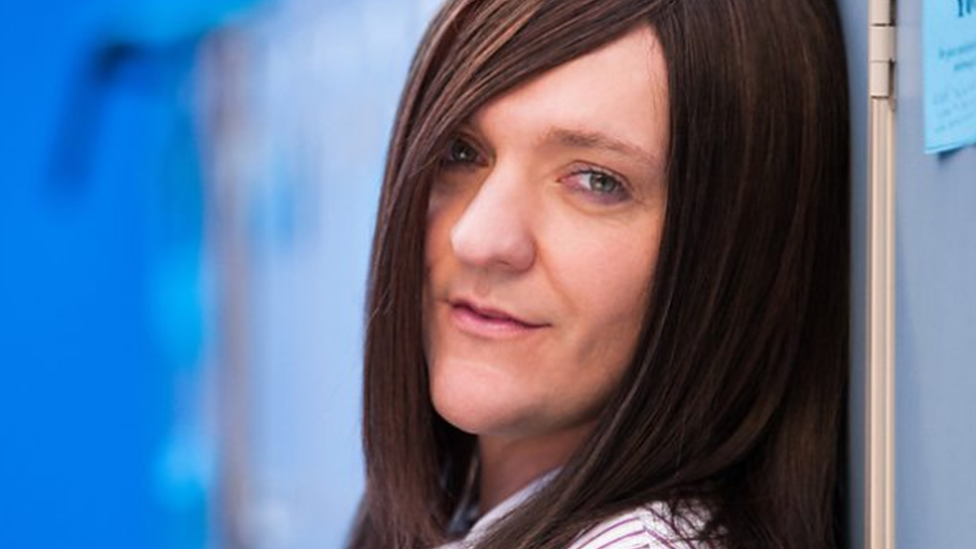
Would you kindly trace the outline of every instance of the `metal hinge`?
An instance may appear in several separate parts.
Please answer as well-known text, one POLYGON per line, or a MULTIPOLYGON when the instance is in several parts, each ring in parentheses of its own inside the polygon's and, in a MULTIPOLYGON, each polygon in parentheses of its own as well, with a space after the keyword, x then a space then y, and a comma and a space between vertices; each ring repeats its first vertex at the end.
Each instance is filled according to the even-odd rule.
POLYGON ((893 80, 896 56, 896 27, 892 25, 871 25, 869 33, 869 86, 870 96, 874 98, 893 98, 893 80))
POLYGON ((872 98, 883 98, 892 99, 894 94, 894 74, 896 59, 896 28, 894 20, 894 0, 872 0, 869 7, 869 15, 870 19, 868 53, 869 57, 869 93, 872 98))

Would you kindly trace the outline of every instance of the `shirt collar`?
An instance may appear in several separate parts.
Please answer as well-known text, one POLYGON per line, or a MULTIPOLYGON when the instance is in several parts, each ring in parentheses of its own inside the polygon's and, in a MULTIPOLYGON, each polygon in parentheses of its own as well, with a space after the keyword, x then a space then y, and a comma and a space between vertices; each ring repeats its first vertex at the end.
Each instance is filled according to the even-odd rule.
POLYGON ((560 470, 556 469, 543 474, 493 508, 477 520, 463 540, 467 543, 474 541, 484 535, 487 530, 511 512, 521 506, 529 499, 549 484, 560 470))

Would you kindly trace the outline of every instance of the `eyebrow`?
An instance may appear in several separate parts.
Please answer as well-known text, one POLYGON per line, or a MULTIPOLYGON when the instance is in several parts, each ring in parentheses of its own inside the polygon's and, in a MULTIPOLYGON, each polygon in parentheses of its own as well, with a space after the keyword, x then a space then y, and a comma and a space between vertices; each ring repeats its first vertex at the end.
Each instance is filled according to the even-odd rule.
POLYGON ((586 149, 605 150, 631 157, 653 168, 663 167, 660 159, 636 145, 596 131, 574 130, 563 128, 550 128, 544 135, 541 141, 544 145, 554 143, 566 147, 578 149, 586 149))

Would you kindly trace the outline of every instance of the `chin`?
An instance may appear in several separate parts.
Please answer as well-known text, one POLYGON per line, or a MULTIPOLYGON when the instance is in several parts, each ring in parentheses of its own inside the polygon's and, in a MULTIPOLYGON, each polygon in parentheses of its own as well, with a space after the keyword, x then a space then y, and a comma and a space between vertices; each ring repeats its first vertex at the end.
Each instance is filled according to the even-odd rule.
POLYGON ((460 372, 432 371, 430 392, 434 408, 443 419, 458 429, 473 435, 504 435, 519 431, 518 426, 523 423, 528 414, 522 411, 522 407, 512 401, 513 394, 509 388, 504 388, 482 376, 474 374, 466 375, 460 372))

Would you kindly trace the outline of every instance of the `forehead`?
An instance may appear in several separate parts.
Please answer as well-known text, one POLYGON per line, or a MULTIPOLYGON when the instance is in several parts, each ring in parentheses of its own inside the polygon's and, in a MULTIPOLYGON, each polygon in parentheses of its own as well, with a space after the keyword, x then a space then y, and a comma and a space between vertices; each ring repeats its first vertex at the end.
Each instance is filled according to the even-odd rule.
POLYGON ((486 134, 510 137, 533 138, 557 130, 602 133, 627 142, 635 143, 656 157, 666 147, 668 135, 668 106, 667 67, 661 46, 650 26, 639 26, 603 47, 550 70, 488 103, 477 112, 471 122, 486 134))

